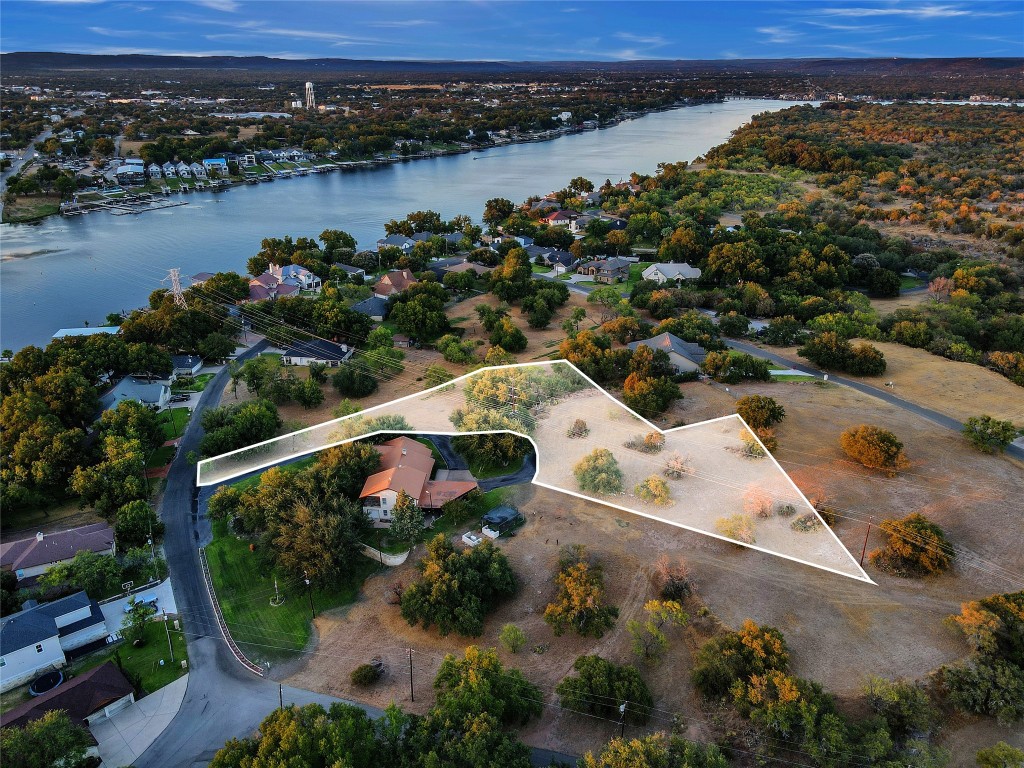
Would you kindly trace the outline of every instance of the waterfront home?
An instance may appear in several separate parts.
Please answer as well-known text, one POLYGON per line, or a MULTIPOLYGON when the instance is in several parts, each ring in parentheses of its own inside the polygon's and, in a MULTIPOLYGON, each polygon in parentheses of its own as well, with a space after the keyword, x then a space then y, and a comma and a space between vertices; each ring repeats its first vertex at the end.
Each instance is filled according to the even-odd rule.
POLYGON ((121 402, 125 400, 132 400, 155 409, 164 408, 168 403, 171 395, 169 386, 165 383, 159 382, 151 382, 128 375, 109 391, 100 397, 100 403, 103 410, 112 410, 121 402))
POLYGON ((563 210, 557 210, 541 218, 541 222, 546 223, 550 226, 569 226, 572 221, 577 215, 572 212, 563 210))
POLYGON ((192 377, 197 375, 201 369, 203 364, 203 359, 197 356, 191 355, 171 355, 174 377, 183 376, 192 377))
MULTIPOLYGON (((5 728, 21 728, 51 712, 64 711, 74 725, 87 727, 112 716, 135 702, 133 686, 113 662, 108 661, 76 676, 58 687, 30 699, 4 713, 0 718, 0 724, 5 728)), ((99 755, 94 746, 86 750, 86 756, 99 755)))
POLYGON ((257 160, 255 154, 250 153, 242 155, 239 162, 241 166, 248 167, 257 166, 257 160))
POLYGON ((169 179, 176 178, 177 176, 176 168, 174 164, 170 162, 165 162, 161 167, 163 177, 169 179))
POLYGON ((463 232, 456 232, 452 233, 446 233, 439 236, 446 241, 446 251, 458 249, 463 239, 467 237, 463 232))
POLYGON ((212 158, 201 161, 207 175, 216 178, 228 178, 229 174, 229 170, 227 160, 223 158, 212 158))
POLYGON ((59 600, 39 605, 33 600, 26 601, 24 609, 0 620, 0 684, 0 693, 30 681, 43 671, 64 667, 67 663, 66 653, 103 639, 108 635, 103 615, 96 601, 82 591, 59 600))
POLYGON ((192 286, 193 287, 201 285, 211 278, 214 277, 214 273, 205 272, 201 272, 191 276, 192 286))
POLYGON ((338 263, 333 265, 344 272, 348 278, 350 280, 357 277, 361 277, 365 279, 366 273, 364 269, 345 264, 338 263))
POLYGON ((192 177, 192 174, 189 165, 183 162, 178 162, 175 168, 176 175, 182 179, 188 179, 192 177))
POLYGON ((535 202, 530 206, 530 210, 544 212, 542 211, 558 210, 560 207, 559 203, 554 198, 544 198, 535 202))
POLYGON ((295 342, 284 351, 281 359, 283 364, 308 366, 312 363, 317 363, 332 367, 337 367, 351 358, 354 352, 354 348, 346 344, 339 344, 329 341, 318 339, 295 342))
POLYGON ((287 283, 283 283, 279 277, 267 272, 249 281, 249 297, 248 301, 252 302, 270 299, 271 300, 300 292, 299 286, 287 283))
POLYGON ((677 281, 698 279, 701 275, 701 270, 685 263, 658 263, 650 265, 642 273, 642 277, 647 280, 652 280, 660 284, 677 281))
POLYGON ((417 241, 400 234, 394 234, 377 240, 377 250, 385 246, 399 247, 405 253, 411 252, 417 241))
POLYGON ((163 174, 162 175, 162 171, 161 166, 155 163, 151 163, 147 168, 147 172, 148 176, 152 179, 161 179, 163 174))
POLYGON ((373 289, 375 295, 384 298, 403 291, 416 282, 416 278, 409 269, 403 269, 388 272, 377 282, 373 289))
POLYGON ((115 326, 94 326, 96 327, 74 328, 64 328, 60 329, 53 335, 52 339, 58 339, 68 337, 90 336, 100 334, 115 334, 119 332, 119 327, 115 326))
POLYGON ((145 174, 143 165, 129 164, 118 167, 114 172, 116 182, 121 185, 128 185, 141 184, 145 182, 145 174))
POLYGON ((31 537, 13 540, 0 544, 0 570, 12 571, 19 582, 25 581, 33 583, 37 577, 59 564, 69 562, 81 550, 103 555, 115 555, 114 530, 106 523, 101 522, 46 534, 40 532, 31 537))
POLYGON ((592 276, 595 282, 606 284, 611 284, 627 279, 629 274, 630 262, 620 257, 611 257, 607 259, 591 261, 580 265, 577 270, 578 274, 592 276))
POLYGON ((207 176, 206 170, 203 165, 197 162, 194 162, 189 165, 189 170, 194 177, 199 180, 205 180, 207 176))
POLYGON ((302 290, 319 291, 323 285, 320 278, 305 268, 295 264, 280 266, 270 263, 266 273, 276 278, 280 283, 294 286, 302 290))
POLYGON ((387 300, 383 297, 375 295, 353 305, 351 309, 367 316, 374 321, 380 322, 384 319, 387 309, 387 300))
POLYGON ((399 437, 383 443, 375 448, 381 456, 379 471, 367 478, 359 497, 365 513, 369 516, 375 527, 390 527, 393 510, 400 492, 405 491, 423 510, 439 510, 446 502, 462 497, 478 487, 476 481, 435 481, 429 480, 435 464, 431 448, 408 437, 399 437))
POLYGON ((661 350, 666 352, 676 373, 692 372, 699 370, 707 354, 706 350, 699 344, 685 341, 670 333, 663 333, 648 339, 630 343, 627 347, 634 351, 640 346, 645 346, 655 351, 661 350))

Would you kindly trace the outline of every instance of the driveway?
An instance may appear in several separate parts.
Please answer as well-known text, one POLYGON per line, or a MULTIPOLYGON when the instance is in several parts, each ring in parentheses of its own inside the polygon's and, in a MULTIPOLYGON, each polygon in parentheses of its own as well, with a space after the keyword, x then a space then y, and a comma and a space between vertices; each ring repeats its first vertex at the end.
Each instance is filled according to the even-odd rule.
POLYGON ((124 617, 124 608, 132 597, 139 599, 153 595, 157 596, 158 604, 158 612, 165 612, 169 614, 177 614, 177 608, 170 579, 168 578, 153 588, 147 589, 132 596, 123 598, 100 605, 104 617, 108 633, 115 634, 121 630, 124 617))
POLYGON ((180 707, 186 691, 189 676, 185 675, 172 683, 145 697, 109 718, 91 726, 90 730, 97 742, 100 756, 106 766, 130 766, 163 732, 172 721, 180 707))

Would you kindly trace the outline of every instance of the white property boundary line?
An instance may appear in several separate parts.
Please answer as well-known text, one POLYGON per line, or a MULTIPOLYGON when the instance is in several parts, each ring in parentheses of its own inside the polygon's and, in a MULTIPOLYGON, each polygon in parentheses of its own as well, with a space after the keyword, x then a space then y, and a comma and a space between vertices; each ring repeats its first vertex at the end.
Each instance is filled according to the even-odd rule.
POLYGON ((874 585, 876 585, 780 464, 738 413, 667 429, 662 429, 637 413, 616 398, 567 360, 553 360, 483 367, 439 385, 333 420, 292 432, 200 461, 197 465, 197 486, 218 485, 241 475, 254 472, 323 450, 381 434, 401 434, 463 436, 510 432, 531 441, 538 459, 534 477, 531 481, 535 485, 720 540, 874 585), (567 366, 615 405, 648 426, 652 430, 664 435, 735 418, 753 437, 791 487, 827 530, 841 550, 847 554, 860 576, 855 575, 752 544, 748 544, 701 529, 602 499, 538 481, 541 451, 531 436, 508 430, 462 431, 420 430, 378 430, 309 448, 250 467, 210 482, 203 482, 202 471, 205 465, 267 445, 271 445, 299 435, 357 418, 365 417, 383 409, 392 409, 403 402, 440 392, 487 371, 497 371, 520 368, 550 368, 558 365, 567 366))

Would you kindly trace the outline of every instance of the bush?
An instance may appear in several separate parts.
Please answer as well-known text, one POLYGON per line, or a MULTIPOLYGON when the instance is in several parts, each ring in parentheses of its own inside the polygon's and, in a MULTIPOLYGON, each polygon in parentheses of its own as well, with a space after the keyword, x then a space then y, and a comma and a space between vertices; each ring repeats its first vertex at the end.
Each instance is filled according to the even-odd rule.
POLYGON ((671 504, 671 494, 667 483, 656 475, 651 475, 644 482, 635 486, 634 491, 635 495, 645 502, 660 505, 666 505, 671 504))
POLYGON ((928 736, 935 728, 939 720, 939 714, 926 691, 919 685, 901 680, 892 681, 871 675, 863 688, 869 704, 875 712, 883 717, 891 733, 900 740, 910 737, 918 738, 928 736))
POLYGON ((889 519, 882 522, 878 528, 888 536, 888 543, 884 548, 873 551, 870 555, 871 562, 880 569, 901 576, 922 576, 942 573, 949 569, 955 557, 955 552, 941 528, 918 513, 912 513, 901 520, 889 519))
POLYGON ((579 461, 574 468, 574 474, 581 490, 601 494, 608 494, 621 493, 623 475, 611 451, 599 447, 579 461))
POLYGON ((663 599, 668 600, 681 601, 690 595, 693 589, 688 568, 682 560, 675 563, 670 562, 667 556, 662 555, 656 563, 654 581, 656 589, 663 599))
POLYGON ((736 514, 731 516, 718 518, 715 523, 715 529, 722 536, 731 540, 745 544, 755 544, 755 538, 753 525, 748 516, 741 514, 736 514))
POLYGON ((359 364, 346 364, 337 371, 332 378, 332 385, 342 396, 347 397, 361 398, 372 394, 378 387, 376 379, 368 373, 359 364))
POLYGON ((1024 669, 1008 662, 990 657, 982 657, 942 668, 942 680, 951 704, 964 711, 995 717, 1004 725, 1009 725, 1024 719, 1024 669))
POLYGON ((840 437, 840 445, 847 456, 867 467, 884 471, 890 476, 895 476, 898 471, 907 468, 909 464, 903 451, 903 444, 890 431, 871 425, 860 425, 845 430, 840 437))
POLYGON ((963 428, 962 433, 975 448, 985 453, 1002 453, 1011 442, 1016 439, 1020 432, 1011 421, 1001 421, 987 415, 972 417, 967 420, 963 428))
POLYGON ((756 430, 770 427, 782 421, 785 416, 785 409, 771 397, 759 395, 747 395, 736 401, 736 411, 752 430, 756 430))
POLYGON ((573 666, 577 674, 562 680, 556 687, 561 706, 576 711, 618 721, 620 715, 619 706, 626 703, 624 717, 627 724, 642 725, 648 721, 654 698, 636 668, 631 665, 618 666, 597 655, 578 657, 573 666))
POLYGON ((603 573, 599 564, 589 562, 582 546, 563 548, 559 566, 559 571, 555 578, 559 591, 555 601, 545 608, 544 619, 552 628, 556 636, 561 636, 568 628, 582 636, 600 637, 614 625, 618 612, 615 607, 603 605, 604 597, 603 573))
POLYGON ((664 435, 658 432, 652 432, 642 436, 638 435, 632 438, 623 445, 627 448, 650 454, 655 454, 659 452, 663 449, 665 442, 664 435))
POLYGON ((693 473, 690 458, 687 456, 683 456, 677 452, 673 452, 667 459, 664 471, 664 474, 671 479, 680 479, 693 473))
POLYGON ((380 670, 372 664, 363 664, 356 667, 351 673, 350 680, 353 685, 361 687, 366 687, 375 683, 381 676, 380 670))
POLYGON ((506 650, 514 654, 521 650, 525 644, 527 639, 525 633, 515 623, 507 623, 502 628, 499 634, 499 641, 506 650))
POLYGON ((581 438, 587 436, 589 433, 589 428, 583 419, 576 419, 571 427, 567 431, 567 437, 572 438, 581 438))
POLYGON ((735 682, 748 679, 752 675, 763 675, 770 671, 786 672, 788 668, 789 654, 782 634, 773 627, 761 627, 748 618, 739 630, 708 641, 697 652, 691 674, 691 681, 702 695, 711 698, 727 695, 735 682))
POLYGON ((763 519, 767 519, 771 517, 773 513, 773 501, 771 495, 765 490, 755 485, 748 487, 744 497, 744 511, 755 517, 763 519))

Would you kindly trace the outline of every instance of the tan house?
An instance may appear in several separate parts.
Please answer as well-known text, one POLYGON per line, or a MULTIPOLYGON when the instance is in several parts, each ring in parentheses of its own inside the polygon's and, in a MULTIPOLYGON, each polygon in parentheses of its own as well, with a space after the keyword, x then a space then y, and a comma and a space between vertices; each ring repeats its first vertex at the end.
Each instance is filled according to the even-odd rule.
POLYGON ((406 437, 398 437, 376 447, 381 459, 379 471, 366 479, 360 497, 364 511, 369 515, 375 527, 390 527, 392 513, 399 495, 403 491, 415 500, 418 506, 425 510, 437 510, 447 502, 461 497, 478 487, 475 481, 430 480, 434 465, 433 453, 428 446, 406 437))
POLYGON ((404 269, 389 272, 382 276, 373 289, 376 296, 383 298, 399 293, 405 290, 417 281, 412 272, 408 269, 404 269))
POLYGON ((628 279, 631 263, 622 257, 611 257, 607 259, 593 261, 580 265, 577 269, 578 274, 591 276, 596 283, 612 284, 628 279))
POLYGON ((107 523, 97 523, 48 534, 38 533, 33 537, 0 543, 0 569, 14 572, 19 581, 35 578, 58 564, 70 561, 80 551, 87 551, 99 554, 115 554, 114 532, 107 523))

